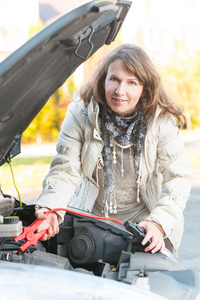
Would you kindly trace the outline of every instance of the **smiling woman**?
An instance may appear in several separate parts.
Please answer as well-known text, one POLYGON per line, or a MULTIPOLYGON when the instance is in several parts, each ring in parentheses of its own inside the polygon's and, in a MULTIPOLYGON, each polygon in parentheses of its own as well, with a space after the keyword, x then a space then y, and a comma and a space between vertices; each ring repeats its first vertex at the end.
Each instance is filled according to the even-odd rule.
MULTIPOLYGON (((158 252, 163 252, 165 245, 172 251, 173 248, 178 249, 183 231, 183 211, 190 192, 190 169, 187 159, 183 154, 184 148, 174 116, 178 121, 179 126, 185 120, 180 108, 174 105, 163 89, 160 77, 154 65, 146 53, 140 48, 131 44, 123 44, 115 49, 101 62, 88 83, 75 93, 74 102, 70 104, 58 138, 57 147, 58 155, 52 160, 50 173, 44 179, 43 191, 38 200, 36 210, 36 216, 44 219, 43 212, 49 209, 68 205, 91 212, 97 215, 115 218, 122 222, 129 221, 136 222, 146 230, 146 235, 142 242, 143 246, 151 239, 150 245, 145 247, 145 251, 158 252)), ((51 227, 49 231, 42 239, 46 240, 58 232, 58 221, 62 223, 63 217, 62 212, 57 212, 58 220, 51 212, 38 230, 51 227)))
POLYGON ((121 59, 117 59, 109 66, 105 81, 105 95, 106 101, 108 105, 111 109, 121 117, 130 116, 133 112, 142 94, 143 90, 143 84, 139 81, 137 77, 127 71, 126 67, 121 59))

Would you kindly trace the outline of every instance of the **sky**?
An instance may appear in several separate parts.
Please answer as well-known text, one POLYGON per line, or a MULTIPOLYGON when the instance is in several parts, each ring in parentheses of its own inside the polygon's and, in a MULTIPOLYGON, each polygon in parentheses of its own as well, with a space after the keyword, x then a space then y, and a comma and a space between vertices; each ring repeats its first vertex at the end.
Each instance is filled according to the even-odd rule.
MULTIPOLYGON (((150 54, 159 52, 162 56, 166 52, 170 53, 174 47, 173 43, 174 39, 183 39, 189 49, 200 49, 200 0, 133 0, 131 8, 126 18, 122 27, 122 42, 139 42, 136 38, 137 32, 144 32, 141 34, 144 46, 150 54)), ((6 55, 15 50, 27 40, 30 24, 36 25, 39 18, 39 5, 43 10, 43 14, 49 12, 53 16, 57 13, 62 13, 72 7, 88 1, 76 0, 0 0, 0 52, 5 52, 6 55)), ((41 10, 40 15, 41 18, 41 10)))
POLYGON ((37 0, 0 0, 0 51, 12 51, 20 46, 27 40, 30 24, 36 25, 38 21, 38 15, 39 13, 37 0))
POLYGON ((129 13, 123 25, 123 42, 131 41, 134 42, 136 33, 142 29, 144 35, 143 39, 145 40, 144 44, 148 51, 152 52, 170 52, 174 50, 174 42, 175 40, 184 42, 188 49, 192 50, 196 49, 200 50, 200 0, 166 0, 168 1, 160 0, 134 0, 129 13))

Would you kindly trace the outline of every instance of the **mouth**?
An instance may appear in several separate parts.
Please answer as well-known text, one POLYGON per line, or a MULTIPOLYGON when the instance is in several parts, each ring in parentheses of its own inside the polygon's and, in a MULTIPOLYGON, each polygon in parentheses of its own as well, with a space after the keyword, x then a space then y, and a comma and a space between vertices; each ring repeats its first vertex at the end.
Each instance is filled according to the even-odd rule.
POLYGON ((124 103, 128 101, 126 100, 117 98, 113 97, 113 101, 116 103, 124 103))

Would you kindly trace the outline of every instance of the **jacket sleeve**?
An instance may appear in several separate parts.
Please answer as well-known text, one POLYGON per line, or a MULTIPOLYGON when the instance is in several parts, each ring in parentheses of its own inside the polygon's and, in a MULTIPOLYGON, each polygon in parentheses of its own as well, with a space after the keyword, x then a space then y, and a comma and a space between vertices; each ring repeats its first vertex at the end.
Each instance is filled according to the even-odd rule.
MULTIPOLYGON (((50 209, 55 208, 62 207, 66 207, 70 199, 74 192, 77 185, 80 180, 81 172, 81 152, 83 141, 84 119, 84 115, 83 110, 74 102, 68 105, 67 113, 61 128, 58 139, 56 148, 57 154, 53 159, 51 163, 49 174, 45 178, 43 182, 43 192, 39 197, 37 202, 36 209, 38 209, 41 207, 46 207, 50 209)), ((58 214, 60 218, 59 222, 63 221, 64 212, 59 211, 58 214)))
POLYGON ((183 211, 190 194, 190 182, 191 172, 188 160, 184 155, 184 144, 173 116, 169 114, 160 117, 159 123, 157 129, 158 134, 157 137, 157 160, 159 173, 162 177, 162 185, 159 199, 154 208, 149 215, 148 220, 155 221, 162 226, 165 232, 167 237, 173 236, 175 231, 180 236, 175 238, 176 243, 180 242, 183 231, 183 220, 183 211))

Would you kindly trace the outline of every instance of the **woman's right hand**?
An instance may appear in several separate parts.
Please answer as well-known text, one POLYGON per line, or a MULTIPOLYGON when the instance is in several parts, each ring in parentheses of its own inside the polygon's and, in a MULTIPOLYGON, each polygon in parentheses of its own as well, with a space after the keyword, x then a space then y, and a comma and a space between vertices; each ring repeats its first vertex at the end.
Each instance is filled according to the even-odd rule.
POLYGON ((57 214, 53 212, 47 215, 43 213, 49 211, 49 209, 47 208, 41 208, 35 212, 35 215, 37 219, 44 219, 44 220, 39 227, 38 226, 37 232, 39 232, 43 230, 48 229, 48 233, 43 236, 40 240, 43 241, 45 241, 58 234, 59 230, 57 214))

